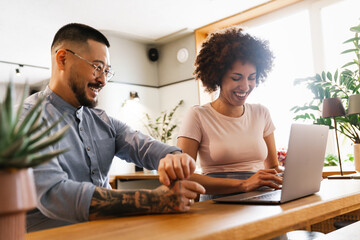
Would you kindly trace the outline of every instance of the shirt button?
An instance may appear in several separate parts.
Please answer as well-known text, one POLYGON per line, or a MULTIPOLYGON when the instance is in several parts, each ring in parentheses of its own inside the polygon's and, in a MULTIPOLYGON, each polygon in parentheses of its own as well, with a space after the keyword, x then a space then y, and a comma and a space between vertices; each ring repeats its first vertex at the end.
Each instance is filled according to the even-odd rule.
POLYGON ((95 171, 93 169, 91 173, 93 176, 95 173, 95 171))
POLYGON ((80 128, 80 132, 81 131, 84 129, 80 128))
POLYGON ((87 147, 87 150, 90 151, 90 147, 87 147))

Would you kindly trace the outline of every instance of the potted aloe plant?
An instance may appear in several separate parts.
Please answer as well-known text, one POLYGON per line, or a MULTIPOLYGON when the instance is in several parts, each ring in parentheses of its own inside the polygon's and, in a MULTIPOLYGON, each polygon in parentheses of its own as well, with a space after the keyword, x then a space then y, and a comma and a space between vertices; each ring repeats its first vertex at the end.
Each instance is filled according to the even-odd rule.
MULTIPOLYGON (((354 37, 345 41, 344 44, 351 44, 353 45, 340 54, 355 54, 355 58, 342 66, 340 71, 336 70, 334 74, 330 72, 323 72, 315 76, 302 79, 296 79, 294 84, 305 84, 309 90, 310 89, 314 96, 312 100, 302 106, 295 106, 290 110, 297 114, 294 118, 294 120, 312 120, 314 124, 328 125, 333 130, 331 118, 325 118, 321 117, 321 106, 325 98, 332 98, 339 97, 341 100, 346 111, 347 112, 349 104, 349 96, 359 94, 360 82, 360 39, 359 35, 360 31, 360 25, 358 25, 350 28, 350 31, 354 33, 354 37)), ((360 147, 360 117, 357 113, 356 114, 348 115, 336 117, 336 121, 338 124, 338 131, 349 139, 354 143, 354 157, 355 165, 359 165, 355 168, 360 171, 360 160, 357 156, 360 150, 356 150, 360 147)))
POLYGON ((0 200, 0 239, 8 240, 17 239, 25 239, 26 211, 36 207, 36 195, 34 181, 31 167, 41 164, 62 153, 67 150, 59 150, 49 153, 44 152, 44 149, 60 140, 64 135, 67 130, 68 126, 63 128, 54 134, 49 135, 50 131, 63 119, 60 119, 49 126, 47 122, 42 118, 42 106, 43 98, 40 98, 31 110, 21 117, 24 100, 28 89, 28 84, 25 88, 21 103, 16 111, 13 106, 14 94, 14 87, 12 81, 8 85, 5 99, 0 105, 0 181, 1 185, 0 200))

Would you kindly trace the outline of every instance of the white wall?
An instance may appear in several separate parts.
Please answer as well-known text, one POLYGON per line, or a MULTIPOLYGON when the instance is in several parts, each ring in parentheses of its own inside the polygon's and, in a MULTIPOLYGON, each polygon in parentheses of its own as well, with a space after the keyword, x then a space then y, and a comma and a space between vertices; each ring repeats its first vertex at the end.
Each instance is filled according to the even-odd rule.
MULTIPOLYGON (((147 133, 144 127, 145 113, 148 113, 152 115, 159 113, 159 92, 157 88, 144 87, 110 82, 100 93, 98 107, 105 110, 109 116, 111 116, 124 122, 134 129, 138 130, 144 133, 147 133), (139 101, 133 100, 129 100, 129 91, 137 91, 140 97, 139 101)), ((130 173, 135 171, 135 165, 120 160, 116 157, 110 170, 110 174, 130 173)))
POLYGON ((99 100, 98 107, 104 109, 108 115, 118 119, 126 123, 133 128, 141 131, 145 130, 143 126, 144 115, 145 113, 154 114, 158 114, 160 110, 159 105, 159 92, 157 88, 144 87, 126 84, 114 83, 110 82, 104 88, 99 95, 99 100), (137 91, 140 98, 139 100, 129 100, 129 95, 130 91, 137 91), (125 105, 122 104, 126 101, 125 105))
POLYGON ((153 62, 148 59, 147 54, 149 47, 145 44, 138 42, 125 39, 108 34, 104 33, 110 42, 110 47, 109 49, 112 67, 115 72, 115 76, 113 77, 112 81, 123 82, 135 84, 144 84, 152 86, 158 86, 157 62, 153 62))
POLYGON ((195 39, 194 34, 190 34, 175 41, 161 46, 159 48, 159 66, 158 64, 159 86, 183 80, 188 79, 193 77, 194 66, 195 56, 196 55, 195 48, 195 39), (189 55, 187 62, 181 63, 177 60, 177 53, 180 48, 187 48, 189 55))
POLYGON ((188 80, 190 81, 183 82, 168 86, 160 88, 159 90, 160 100, 160 107, 161 111, 165 110, 169 112, 177 105, 180 100, 184 100, 184 103, 179 107, 174 116, 174 121, 178 126, 174 131, 172 139, 170 143, 172 145, 176 145, 176 138, 178 134, 179 129, 181 125, 181 119, 183 119, 188 110, 191 106, 199 104, 198 95, 198 86, 196 80, 188 80))

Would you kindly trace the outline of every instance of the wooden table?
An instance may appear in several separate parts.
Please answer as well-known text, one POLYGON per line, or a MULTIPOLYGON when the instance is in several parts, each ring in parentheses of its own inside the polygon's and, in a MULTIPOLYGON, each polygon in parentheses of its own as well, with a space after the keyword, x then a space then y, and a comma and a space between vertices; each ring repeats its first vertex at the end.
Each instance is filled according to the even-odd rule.
MULTIPOLYGON (((117 187, 117 180, 123 181, 134 180, 151 180, 158 179, 159 175, 156 173, 151 173, 153 172, 146 173, 142 171, 131 173, 116 175, 111 175, 109 178, 112 186, 115 190, 117 187)), ((322 173, 323 178, 327 178, 328 176, 335 175, 339 175, 340 173, 339 166, 328 166, 323 168, 323 175, 322 173)), ((343 174, 346 175, 352 174, 356 173, 356 172, 353 168, 345 167, 343 169, 343 174)))
POLYGON ((131 188, 149 188, 151 189, 156 187, 161 184, 158 180, 160 176, 156 173, 151 172, 147 173, 143 172, 144 171, 118 175, 113 175, 109 177, 109 181, 113 189, 124 189, 124 187, 120 186, 119 185, 119 181, 120 183, 133 182, 129 184, 121 184, 124 185, 127 189, 126 185, 127 186, 131 188), (133 184, 134 182, 135 181, 138 183, 133 184))
MULTIPOLYGON (((328 166, 323 168, 323 175, 322 173, 323 178, 327 178, 329 176, 336 175, 340 175, 340 170, 339 166, 328 166)), ((355 167, 350 167, 346 166, 348 167, 343 167, 343 175, 346 175, 355 174, 356 172, 354 168, 355 167)))
POLYGON ((156 173, 146 173, 141 171, 138 172, 130 173, 126 174, 116 175, 111 176, 111 178, 115 180, 118 179, 122 180, 139 179, 158 179, 159 177, 160 176, 156 173))
POLYGON ((315 223, 343 214, 360 209, 360 180, 323 180, 320 192, 310 196, 284 204, 271 206, 259 205, 219 204, 209 201, 195 203, 189 213, 122 217, 106 220, 101 220, 83 223, 26 234, 26 240, 70 239, 74 240, 125 239, 177 239, 181 240, 186 239, 266 239, 277 236, 288 231, 303 228, 315 223))

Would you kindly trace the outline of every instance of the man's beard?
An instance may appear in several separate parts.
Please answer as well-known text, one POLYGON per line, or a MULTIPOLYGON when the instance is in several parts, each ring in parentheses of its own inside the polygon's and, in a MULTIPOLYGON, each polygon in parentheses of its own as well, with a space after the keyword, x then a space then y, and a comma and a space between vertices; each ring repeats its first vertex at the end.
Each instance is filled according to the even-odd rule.
POLYGON ((72 79, 69 83, 69 84, 77 99, 81 106, 84 106, 92 108, 96 107, 98 102, 96 97, 95 99, 94 100, 94 101, 87 99, 85 89, 85 85, 84 87, 80 86, 80 83, 78 83, 75 81, 73 80, 76 78, 72 78, 72 79))

